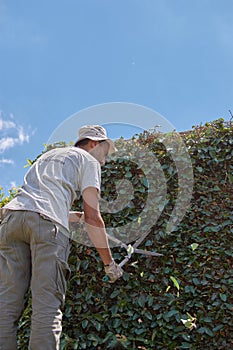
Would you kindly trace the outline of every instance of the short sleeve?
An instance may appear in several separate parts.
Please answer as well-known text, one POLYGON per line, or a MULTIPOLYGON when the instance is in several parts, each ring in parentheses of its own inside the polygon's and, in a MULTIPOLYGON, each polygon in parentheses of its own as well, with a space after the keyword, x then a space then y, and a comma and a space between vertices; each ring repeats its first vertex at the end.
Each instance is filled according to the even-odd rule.
POLYGON ((100 165, 98 161, 92 161, 88 160, 90 161, 85 162, 82 173, 81 172, 80 185, 80 190, 82 194, 84 190, 89 187, 95 187, 100 193, 101 181, 101 170, 100 165))

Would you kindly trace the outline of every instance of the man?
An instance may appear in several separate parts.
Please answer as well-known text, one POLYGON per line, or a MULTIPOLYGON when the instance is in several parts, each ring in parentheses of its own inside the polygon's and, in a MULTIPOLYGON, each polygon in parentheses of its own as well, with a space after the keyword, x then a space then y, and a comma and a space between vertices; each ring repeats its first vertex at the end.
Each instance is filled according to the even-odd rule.
POLYGON ((58 350, 60 341, 62 316, 61 307, 64 303, 67 279, 69 275, 68 259, 70 242, 69 231, 69 221, 79 221, 81 213, 77 212, 68 213, 78 193, 82 194, 85 221, 88 234, 93 244, 96 248, 105 266, 105 271, 112 283, 122 276, 123 271, 113 260, 109 246, 104 224, 99 209, 99 201, 101 174, 100 165, 105 164, 105 157, 115 151, 114 143, 107 136, 105 129, 97 125, 82 127, 79 131, 79 137, 74 146, 50 150, 39 157, 26 174, 23 185, 16 197, 3 208, 3 218, 0 229, 0 350, 13 350, 17 349, 16 337, 17 322, 21 315, 24 307, 24 296, 30 285, 32 297, 32 314, 29 350, 58 350))

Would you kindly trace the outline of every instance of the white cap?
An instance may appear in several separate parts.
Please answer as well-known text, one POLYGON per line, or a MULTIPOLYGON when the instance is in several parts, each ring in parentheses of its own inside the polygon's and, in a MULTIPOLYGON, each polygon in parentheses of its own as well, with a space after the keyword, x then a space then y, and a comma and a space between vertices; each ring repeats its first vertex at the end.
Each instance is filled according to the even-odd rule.
POLYGON ((106 140, 107 141, 109 145, 109 149, 108 154, 111 154, 117 151, 117 150, 112 140, 110 140, 107 136, 106 130, 102 126, 96 125, 87 125, 82 127, 81 127, 78 132, 78 138, 75 143, 75 145, 80 141, 84 139, 88 139, 96 141, 102 141, 106 140))

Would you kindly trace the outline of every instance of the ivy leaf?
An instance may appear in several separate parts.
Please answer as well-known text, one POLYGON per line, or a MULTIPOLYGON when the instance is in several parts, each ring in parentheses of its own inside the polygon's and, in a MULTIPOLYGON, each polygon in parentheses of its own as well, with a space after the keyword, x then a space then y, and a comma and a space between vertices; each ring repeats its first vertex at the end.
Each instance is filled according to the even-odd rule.
POLYGON ((225 294, 220 293, 220 297, 222 301, 226 302, 227 298, 227 295, 225 294))
POLYGON ((172 281, 175 287, 179 290, 180 290, 180 286, 178 282, 175 277, 171 276, 170 277, 170 278, 172 281))
POLYGON ((200 244, 194 243, 193 244, 192 242, 191 247, 193 251, 196 250, 199 245, 200 244))

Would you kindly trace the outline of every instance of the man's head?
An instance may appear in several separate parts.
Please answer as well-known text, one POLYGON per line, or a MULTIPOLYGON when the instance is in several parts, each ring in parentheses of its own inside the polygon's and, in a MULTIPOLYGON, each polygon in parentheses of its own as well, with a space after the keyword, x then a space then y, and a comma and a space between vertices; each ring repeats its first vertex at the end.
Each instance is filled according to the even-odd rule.
POLYGON ((78 138, 75 143, 75 147, 79 147, 84 149, 93 155, 96 159, 100 161, 101 164, 104 164, 106 156, 115 152, 116 148, 112 140, 110 140, 107 136, 106 130, 102 127, 98 125, 87 125, 80 128, 78 134, 78 138))

